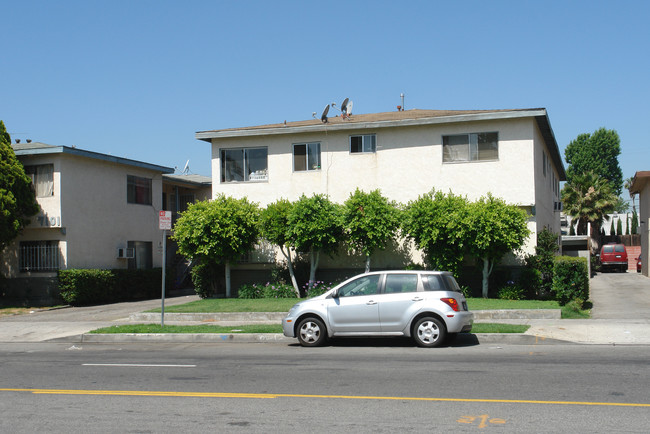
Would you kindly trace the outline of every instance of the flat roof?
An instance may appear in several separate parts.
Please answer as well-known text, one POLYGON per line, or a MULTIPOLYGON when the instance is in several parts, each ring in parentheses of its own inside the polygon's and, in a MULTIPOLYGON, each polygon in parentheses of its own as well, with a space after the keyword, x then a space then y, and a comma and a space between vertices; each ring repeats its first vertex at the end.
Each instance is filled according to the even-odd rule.
POLYGON ((192 186, 211 186, 212 182, 212 178, 208 176, 191 174, 164 174, 163 177, 164 182, 180 184, 192 186))
POLYGON ((558 146, 545 108, 531 108, 527 109, 469 110, 426 110, 416 109, 378 113, 362 114, 354 114, 347 118, 339 116, 328 117, 326 122, 317 119, 253 126, 215 130, 199 131, 194 135, 196 139, 210 142, 215 139, 286 134, 308 133, 351 130, 426 125, 462 122, 482 121, 534 117, 550 152, 553 161, 559 172, 560 181, 566 180, 566 174, 558 146))
POLYGON ((173 168, 148 163, 139 161, 81 149, 75 147, 61 146, 56 146, 38 142, 33 142, 29 143, 13 143, 12 147, 17 156, 43 155, 50 154, 66 154, 101 160, 114 163, 128 165, 169 174, 174 172, 173 168))
POLYGON ((650 180, 650 171, 637 171, 633 179, 632 184, 629 189, 631 193, 638 194, 646 183, 650 180))

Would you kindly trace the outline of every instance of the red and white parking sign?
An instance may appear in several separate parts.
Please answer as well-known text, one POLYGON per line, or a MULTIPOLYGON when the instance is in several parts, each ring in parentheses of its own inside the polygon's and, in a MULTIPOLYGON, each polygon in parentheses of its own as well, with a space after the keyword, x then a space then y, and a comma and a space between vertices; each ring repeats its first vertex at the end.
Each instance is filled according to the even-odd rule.
POLYGON ((162 230, 171 230, 172 228, 172 212, 170 211, 159 211, 159 229, 162 230))

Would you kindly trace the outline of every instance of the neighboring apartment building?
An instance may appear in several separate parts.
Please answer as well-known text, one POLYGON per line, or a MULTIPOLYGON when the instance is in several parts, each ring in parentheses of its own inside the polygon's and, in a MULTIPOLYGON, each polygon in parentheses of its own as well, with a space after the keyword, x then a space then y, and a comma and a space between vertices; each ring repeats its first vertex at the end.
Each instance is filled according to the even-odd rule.
POLYGON ((637 171, 634 177, 630 192, 639 195, 639 223, 638 232, 641 238, 641 246, 642 274, 649 278, 649 260, 650 232, 650 171, 637 171))
POLYGON ((58 269, 83 268, 148 268, 161 266, 162 233, 158 228, 158 211, 163 209, 163 174, 171 174, 175 169, 65 146, 53 146, 41 143, 17 144, 12 147, 32 179, 40 210, 23 232, 2 254, 1 273, 7 278, 8 298, 42 300, 55 297, 56 273, 58 269))
POLYGON ((560 234, 560 183, 566 176, 559 151, 546 110, 540 109, 452 111, 429 110, 414 110, 332 117, 323 122, 318 119, 269 125, 196 132, 196 138, 211 143, 213 195, 222 193, 251 200, 263 206, 280 198, 295 200, 303 194, 324 193, 337 203, 343 203, 356 188, 366 191, 378 189, 390 199, 404 204, 433 189, 465 196, 473 201, 489 193, 527 209, 530 215, 529 228, 533 232, 526 250, 532 251, 537 232, 546 227, 560 234))

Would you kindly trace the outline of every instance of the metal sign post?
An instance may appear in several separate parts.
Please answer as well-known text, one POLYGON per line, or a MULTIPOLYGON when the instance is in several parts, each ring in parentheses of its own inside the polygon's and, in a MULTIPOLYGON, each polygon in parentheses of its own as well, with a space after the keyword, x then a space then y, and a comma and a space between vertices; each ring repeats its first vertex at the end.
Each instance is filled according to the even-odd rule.
POLYGON ((164 318, 165 296, 165 288, 166 266, 166 231, 171 230, 172 222, 172 211, 159 211, 159 229, 163 230, 162 241, 162 273, 161 306, 161 327, 164 327, 164 318))

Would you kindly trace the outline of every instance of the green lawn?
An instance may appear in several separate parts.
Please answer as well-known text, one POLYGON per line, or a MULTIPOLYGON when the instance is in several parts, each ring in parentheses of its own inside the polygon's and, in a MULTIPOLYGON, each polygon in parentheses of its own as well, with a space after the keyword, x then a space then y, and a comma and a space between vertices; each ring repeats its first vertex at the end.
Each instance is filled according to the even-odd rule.
MULTIPOLYGON (((169 325, 162 327, 158 324, 136 324, 132 325, 127 325, 113 326, 99 329, 89 332, 93 334, 103 334, 164 333, 215 333, 220 334, 243 333, 282 333, 282 327, 280 324, 260 325, 221 326, 213 325, 179 326, 173 325, 169 325)), ((525 325, 501 324, 498 323, 475 323, 471 333, 523 333, 531 326, 525 325)))
MULTIPOLYGON (((204 313, 227 312, 288 312, 291 307, 300 300, 295 299, 204 299, 180 305, 165 307, 165 311, 171 313, 204 313)), ((472 298, 468 298, 467 303, 470 310, 526 309, 559 309, 560 307, 556 301, 549 301, 527 300, 515 301, 495 299, 472 298)), ((160 308, 148 312, 160 312, 160 308)))

